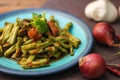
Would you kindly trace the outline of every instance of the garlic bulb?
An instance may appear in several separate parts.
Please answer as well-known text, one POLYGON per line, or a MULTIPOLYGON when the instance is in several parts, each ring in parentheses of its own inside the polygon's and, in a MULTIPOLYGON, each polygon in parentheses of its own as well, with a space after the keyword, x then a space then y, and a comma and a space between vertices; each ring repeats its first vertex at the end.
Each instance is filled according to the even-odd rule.
POLYGON ((86 17, 87 17, 96 21, 102 21, 113 22, 117 19, 118 15, 118 13, 116 7, 108 0, 97 0, 95 1, 94 1, 88 4, 85 8, 85 13, 86 17))

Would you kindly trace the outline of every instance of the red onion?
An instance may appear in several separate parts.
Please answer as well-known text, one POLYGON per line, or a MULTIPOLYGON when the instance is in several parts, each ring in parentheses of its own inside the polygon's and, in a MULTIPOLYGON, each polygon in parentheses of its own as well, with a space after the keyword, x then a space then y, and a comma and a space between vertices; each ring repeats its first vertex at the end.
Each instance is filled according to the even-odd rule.
POLYGON ((111 25, 105 22, 101 22, 97 23, 94 27, 93 31, 93 35, 98 42, 109 46, 112 47, 112 46, 116 47, 120 47, 120 36, 116 36, 114 28, 111 27, 111 25))
POLYGON ((100 77, 105 73, 106 69, 106 65, 105 61, 99 54, 93 53, 91 54, 90 54, 84 57, 80 58, 79 62, 79 66, 80 70, 83 75, 84 76, 91 79, 95 79, 100 77))

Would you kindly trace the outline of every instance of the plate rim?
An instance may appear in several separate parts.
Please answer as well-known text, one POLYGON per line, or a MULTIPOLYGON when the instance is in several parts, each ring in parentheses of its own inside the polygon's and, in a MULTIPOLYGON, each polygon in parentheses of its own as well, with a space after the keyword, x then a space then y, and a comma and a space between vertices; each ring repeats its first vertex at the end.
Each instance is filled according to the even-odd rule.
POLYGON ((73 62, 70 64, 63 66, 65 67, 55 69, 53 70, 43 72, 42 70, 42 72, 34 71, 24 71, 12 69, 5 67, 1 65, 0 66, 0 72, 6 73, 19 76, 38 76, 39 75, 40 76, 57 73, 68 69, 72 67, 78 63, 78 59, 83 56, 84 56, 89 53, 92 48, 93 44, 94 39, 93 41, 92 31, 88 25, 87 26, 87 22, 86 24, 82 19, 77 17, 74 15, 64 11, 60 10, 53 9, 49 8, 28 8, 26 9, 14 10, 6 13, 0 14, 0 18, 5 18, 3 17, 10 16, 12 13, 12 15, 17 13, 24 12, 28 12, 32 10, 35 11, 41 10, 39 11, 47 10, 48 11, 59 12, 57 13, 67 15, 78 21, 81 21, 83 25, 84 25, 86 30, 88 34, 86 35, 89 35, 90 41, 88 41, 89 43, 89 45, 88 45, 86 50, 82 52, 85 53, 80 56, 80 54, 75 61, 74 59, 73 62))

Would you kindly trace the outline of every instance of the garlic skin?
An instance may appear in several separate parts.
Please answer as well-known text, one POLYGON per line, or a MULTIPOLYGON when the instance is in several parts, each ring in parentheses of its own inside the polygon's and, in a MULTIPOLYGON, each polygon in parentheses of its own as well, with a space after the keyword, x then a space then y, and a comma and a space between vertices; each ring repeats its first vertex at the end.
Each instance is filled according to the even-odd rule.
POLYGON ((106 15, 103 20, 104 21, 110 22, 114 22, 117 18, 118 16, 118 12, 115 6, 109 1, 107 3, 107 11, 106 15))
POLYGON ((94 1, 88 4, 85 8, 85 13, 86 17, 92 19, 96 21, 100 21, 113 22, 117 19, 118 15, 118 13, 116 7, 108 0, 97 0, 95 1, 94 1))
POLYGON ((85 9, 85 13, 86 17, 90 18, 96 21, 100 21, 105 17, 107 10, 106 12, 107 6, 106 2, 103 1, 105 0, 100 0, 98 1, 94 1, 88 4, 85 9))

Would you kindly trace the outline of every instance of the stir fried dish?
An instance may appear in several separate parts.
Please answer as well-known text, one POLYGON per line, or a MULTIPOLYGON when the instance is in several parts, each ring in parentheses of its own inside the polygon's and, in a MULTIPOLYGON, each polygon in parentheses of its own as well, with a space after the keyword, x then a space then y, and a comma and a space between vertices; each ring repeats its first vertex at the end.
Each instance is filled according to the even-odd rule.
POLYGON ((45 14, 46 13, 41 14, 33 13, 31 19, 23 19, 17 18, 15 23, 6 22, 3 28, 0 28, 0 56, 15 60, 21 67, 25 69, 30 68, 35 68, 47 66, 50 66, 50 63, 54 60, 58 59, 62 56, 69 55, 74 56, 74 48, 78 48, 81 42, 80 39, 79 39, 72 35, 69 31, 70 28, 73 27, 71 22, 68 22, 62 29, 59 25, 59 22, 53 17, 55 16, 50 16, 49 20, 46 19, 45 14))

